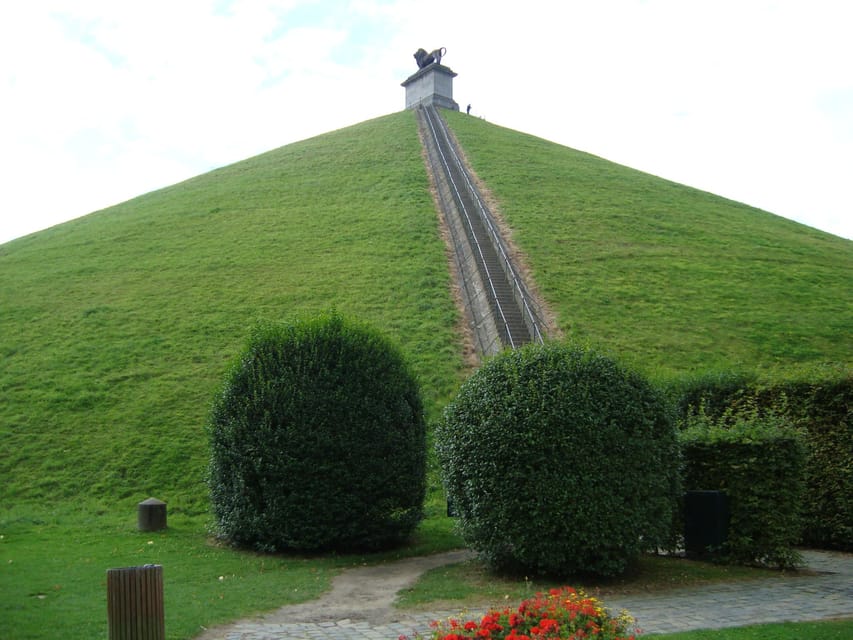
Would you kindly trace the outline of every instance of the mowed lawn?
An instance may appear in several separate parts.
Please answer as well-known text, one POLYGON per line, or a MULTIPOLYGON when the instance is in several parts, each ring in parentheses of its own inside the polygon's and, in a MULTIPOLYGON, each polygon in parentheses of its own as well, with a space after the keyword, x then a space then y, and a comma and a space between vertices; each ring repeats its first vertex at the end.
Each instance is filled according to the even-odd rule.
POLYGON ((0 338, 2 403, 0 410, 3 494, 8 500, 57 502, 82 495, 109 505, 152 493, 195 512, 206 510, 202 479, 206 457, 205 422, 213 396, 256 319, 277 320, 331 308, 374 324, 399 344, 421 380, 431 416, 460 381, 462 364, 450 278, 411 113, 402 113, 291 145, 3 246, 0 250, 0 338))
POLYGON ((740 369, 784 377, 831 362, 849 364, 853 357, 853 243, 760 210, 603 160, 597 157, 451 111, 446 115, 472 166, 497 199, 516 242, 526 256, 537 285, 557 315, 560 327, 568 336, 599 345, 652 376, 667 378, 700 371, 740 369))

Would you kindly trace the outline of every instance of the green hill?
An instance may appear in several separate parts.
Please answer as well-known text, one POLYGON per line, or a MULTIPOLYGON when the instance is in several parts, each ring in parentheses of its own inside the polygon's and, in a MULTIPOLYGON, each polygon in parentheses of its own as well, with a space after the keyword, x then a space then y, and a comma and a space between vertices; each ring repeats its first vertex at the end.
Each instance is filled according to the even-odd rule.
MULTIPOLYGON (((255 318, 275 319, 332 306, 378 325, 400 343, 424 383, 429 413, 434 417, 455 389, 464 371, 450 280, 412 113, 403 111, 275 150, 0 247, 0 371, 3 498, 18 501, 56 501, 77 495, 125 501, 157 493, 193 511, 206 508, 202 476, 207 452, 203 428, 212 395, 255 318)), ((541 291, 566 334, 596 343, 652 374, 668 376, 712 368, 773 369, 778 374, 823 362, 851 363, 853 345, 850 287, 853 270, 853 243, 713 195, 675 184, 571 149, 452 112, 448 118, 475 169, 497 199, 541 291)))
POLYGON ((462 365, 445 252, 424 171, 414 118, 406 112, 281 148, 0 247, 0 386, 4 400, 0 408, 0 476, 5 500, 54 501, 81 495, 112 501, 160 494, 177 508, 207 509, 202 477, 206 460, 205 419, 228 364, 241 348, 255 319, 278 319, 331 307, 378 325, 400 343, 424 383, 432 412, 457 387, 462 365))
MULTIPOLYGON (((414 114, 401 112, 296 143, 0 246, 0 594, 0 637, 43 638, 59 623, 73 639, 105 636, 104 569, 153 562, 167 566, 167 626, 171 637, 191 637, 201 626, 315 596, 347 558, 302 559, 257 557, 211 546, 206 538, 207 499, 203 476, 208 454, 204 426, 213 396, 256 319, 279 319, 332 307, 378 326, 400 345, 422 382, 428 417, 434 419, 467 373, 447 257, 425 172, 414 114), (169 503, 169 529, 158 536, 137 533, 133 519, 135 503, 152 495, 169 503)), ((757 210, 463 115, 446 114, 469 159, 498 202, 540 290, 567 335, 596 343, 660 380, 715 369, 760 370, 771 376, 793 376, 826 363, 848 367, 853 359, 853 243, 757 210)), ((458 545, 447 523, 439 489, 434 481, 422 534, 404 554, 458 545)))
POLYGON ((712 369, 772 370, 774 375, 787 375, 822 362, 851 363, 853 356, 853 242, 717 196, 639 172, 590 155, 456 113, 448 113, 449 121, 475 170, 492 191, 529 262, 539 289, 558 315, 559 324, 567 334, 599 344, 650 373, 665 376, 712 369))

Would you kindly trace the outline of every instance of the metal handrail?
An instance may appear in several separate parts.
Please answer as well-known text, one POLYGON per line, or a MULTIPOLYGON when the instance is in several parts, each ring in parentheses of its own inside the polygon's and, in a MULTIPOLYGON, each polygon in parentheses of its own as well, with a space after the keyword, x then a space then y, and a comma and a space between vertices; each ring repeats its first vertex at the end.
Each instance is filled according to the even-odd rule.
MULTIPOLYGON (((480 258, 492 297, 503 324, 508 339, 511 347, 515 349, 515 343, 510 329, 496 292, 491 274, 486 263, 480 246, 473 229, 469 214, 450 170, 450 164, 442 150, 434 124, 432 114, 433 107, 427 106, 425 110, 430 129, 436 142, 436 147, 445 169, 446 176, 456 195, 456 199, 471 231, 471 238, 480 258)), ((455 159, 459 169, 458 155, 455 159)), ((449 140, 444 130, 445 139, 449 140)), ((467 176, 463 170, 463 175, 467 176)))
MULTIPOLYGON (((484 290, 479 290, 472 288, 467 275, 471 269, 477 272, 476 258, 470 248, 470 244, 461 241, 455 224, 448 220, 447 224, 460 270, 461 284, 464 289, 466 298, 471 301, 469 308, 475 327, 479 328, 487 320, 479 311, 478 305, 473 302, 488 292, 484 290)), ((492 353, 495 341, 500 339, 497 335, 487 344, 485 344, 481 330, 475 330, 474 335, 480 346, 480 352, 484 354, 492 353)), ((443 202, 442 206, 447 207, 445 194, 442 189, 438 189, 438 196, 443 202)), ((440 169, 430 155, 430 162, 433 166, 433 171, 436 172, 440 169)))
MULTIPOLYGON (((436 112, 435 114, 444 137, 454 157, 455 165, 460 169, 468 187, 470 193, 480 209, 480 215, 492 240, 494 245, 500 253, 506 270, 511 279, 512 283, 520 298, 524 312, 527 316, 532 326, 534 340, 543 344, 544 340, 540 328, 540 323, 528 300, 528 295, 510 259, 505 250, 503 239, 493 224, 491 213, 481 199, 478 191, 472 182, 465 165, 459 157, 447 131, 446 125, 436 112)), ((430 114, 429 123, 435 137, 435 131, 432 125, 432 119, 430 114)), ((444 155, 439 146, 439 151, 444 159, 444 155)), ((426 108, 433 111, 434 107, 430 106, 426 108)))
MULTIPOLYGON (((474 302, 487 292, 471 287, 471 278, 467 275, 471 269, 478 273, 475 257, 470 249, 470 244, 461 240, 455 224, 447 217, 447 229, 450 234, 460 273, 461 285, 465 293, 465 298, 470 301, 469 308, 472 318, 474 330, 474 337, 478 343, 480 353, 485 354, 491 353, 496 341, 500 341, 500 337, 496 335, 486 344, 480 328, 488 319, 479 312, 479 307, 474 302)), ((428 154, 428 158, 436 179, 437 196, 441 201, 441 206, 446 210, 450 206, 446 201, 445 190, 441 189, 437 179, 438 173, 441 168, 435 160, 433 154, 428 154)), ((421 107, 418 111, 422 114, 422 120, 429 124, 426 113, 421 107)))

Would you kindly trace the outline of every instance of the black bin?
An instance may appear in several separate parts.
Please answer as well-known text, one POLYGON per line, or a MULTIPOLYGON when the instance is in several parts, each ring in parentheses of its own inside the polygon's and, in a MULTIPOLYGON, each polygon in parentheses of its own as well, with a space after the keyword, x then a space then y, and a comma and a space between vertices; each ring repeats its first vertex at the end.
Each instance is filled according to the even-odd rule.
POLYGON ((705 555, 712 549, 721 547, 727 541, 729 518, 728 496, 722 491, 708 490, 686 491, 684 498, 684 527, 685 549, 688 555, 697 556, 705 555))

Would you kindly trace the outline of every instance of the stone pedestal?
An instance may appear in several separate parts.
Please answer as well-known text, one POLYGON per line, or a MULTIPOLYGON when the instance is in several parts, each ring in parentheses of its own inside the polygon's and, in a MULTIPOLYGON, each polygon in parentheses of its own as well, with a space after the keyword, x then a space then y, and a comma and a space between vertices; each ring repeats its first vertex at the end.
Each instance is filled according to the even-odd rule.
POLYGON ((457 74, 450 69, 438 63, 433 63, 417 71, 400 85, 406 88, 406 109, 413 109, 422 105, 430 105, 458 111, 460 106, 453 100, 452 81, 457 74))
POLYGON ((141 531, 158 531, 166 528, 167 518, 166 503, 154 498, 150 498, 138 504, 138 529, 141 531))

